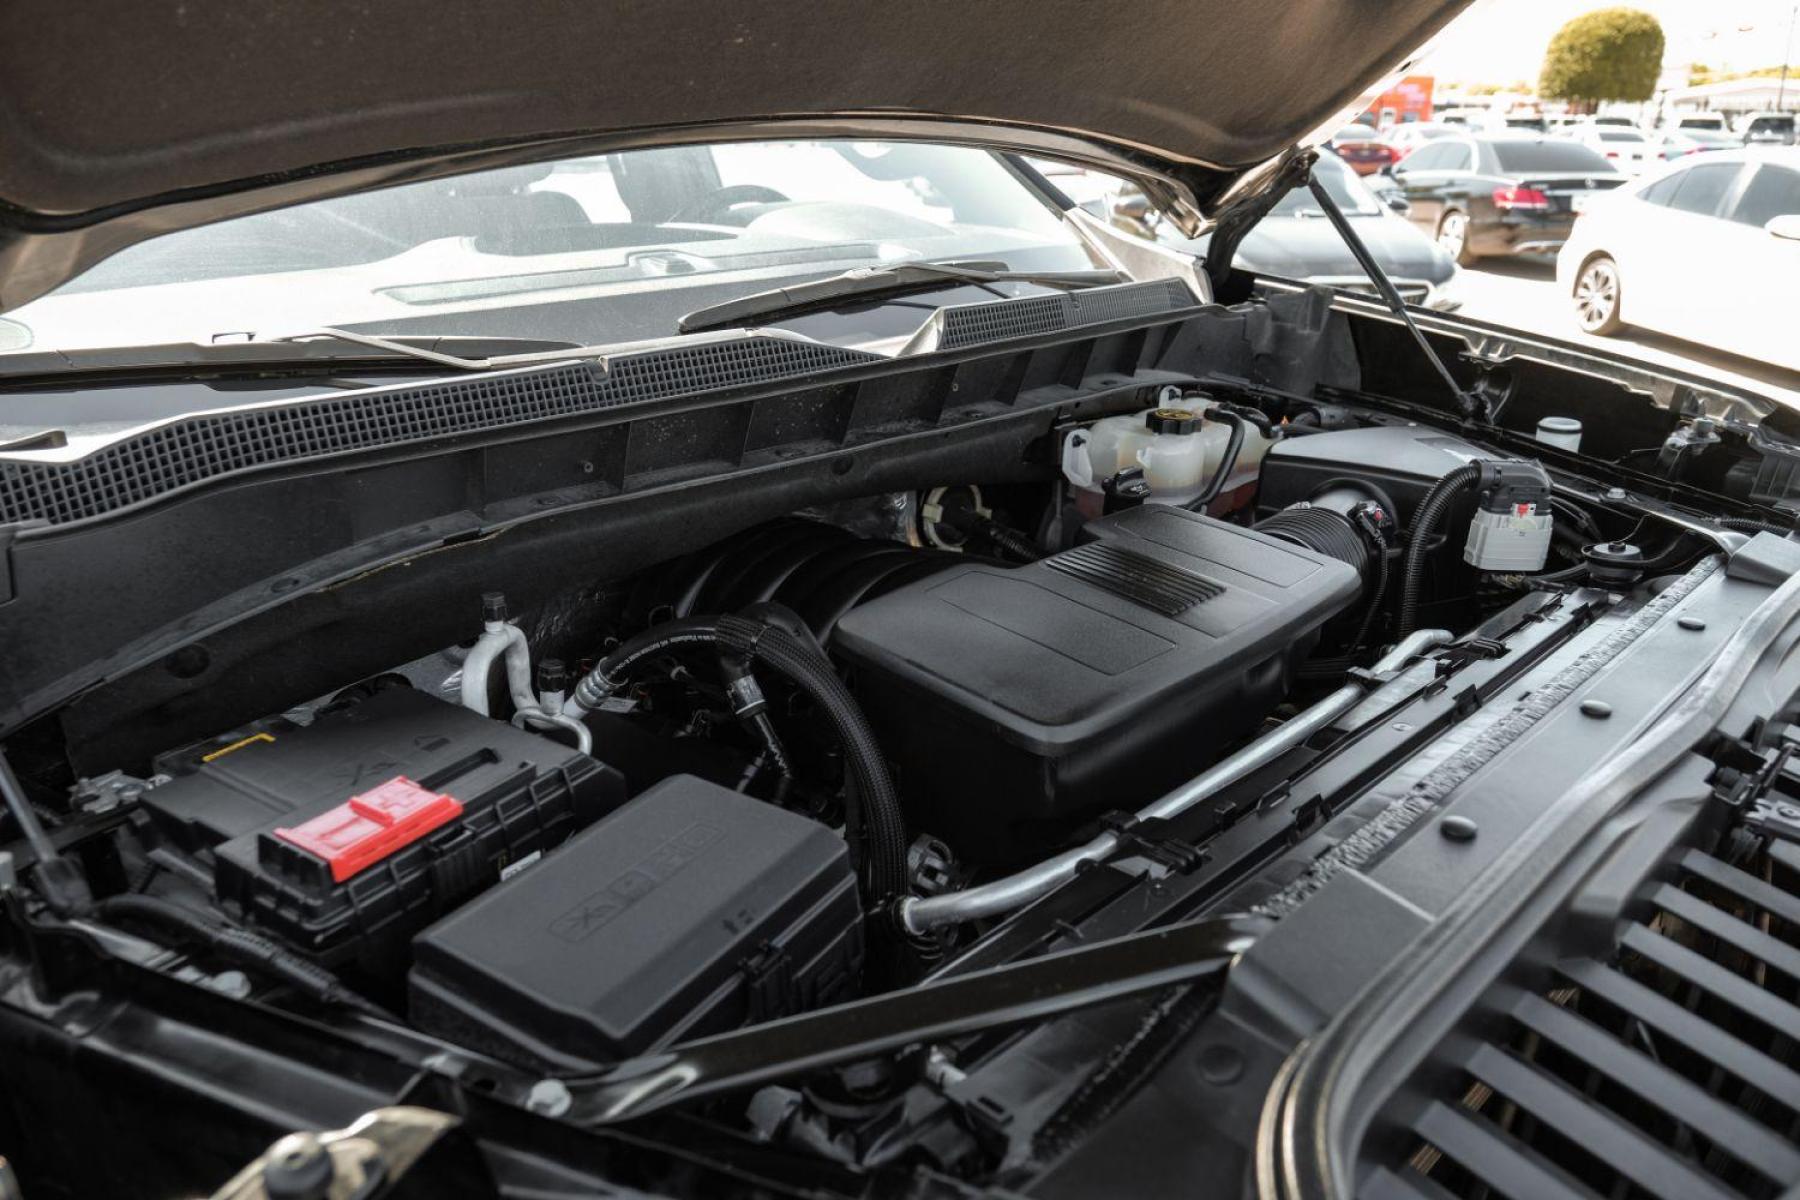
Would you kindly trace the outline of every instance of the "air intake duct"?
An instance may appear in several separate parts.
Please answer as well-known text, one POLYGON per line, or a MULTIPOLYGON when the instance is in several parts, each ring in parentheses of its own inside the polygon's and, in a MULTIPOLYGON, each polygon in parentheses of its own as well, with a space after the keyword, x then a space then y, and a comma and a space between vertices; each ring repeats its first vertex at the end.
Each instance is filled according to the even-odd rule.
POLYGON ((1282 510, 1256 524, 1256 531, 1339 560, 1353 567, 1365 582, 1370 578, 1376 552, 1371 548, 1369 536, 1360 530, 1351 515, 1313 502, 1304 502, 1282 510))
POLYGON ((1345 653, 1352 654, 1369 642, 1388 586, 1388 553, 1395 531, 1391 504, 1384 498, 1374 498, 1362 487, 1348 484, 1321 489, 1311 500, 1291 505, 1256 524, 1256 531, 1336 559, 1354 568, 1362 582, 1363 601, 1360 619, 1354 619, 1354 631, 1341 641, 1345 653))

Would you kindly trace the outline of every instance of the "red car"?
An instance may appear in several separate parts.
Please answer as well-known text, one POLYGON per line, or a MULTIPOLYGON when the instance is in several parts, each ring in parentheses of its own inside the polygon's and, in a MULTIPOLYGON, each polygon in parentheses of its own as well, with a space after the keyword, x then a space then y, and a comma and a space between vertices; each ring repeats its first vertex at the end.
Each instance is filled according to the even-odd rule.
POLYGON ((1370 126, 1358 123, 1343 127, 1328 142, 1328 147, 1340 156, 1358 175, 1374 174, 1396 162, 1400 153, 1381 139, 1380 132, 1370 126))

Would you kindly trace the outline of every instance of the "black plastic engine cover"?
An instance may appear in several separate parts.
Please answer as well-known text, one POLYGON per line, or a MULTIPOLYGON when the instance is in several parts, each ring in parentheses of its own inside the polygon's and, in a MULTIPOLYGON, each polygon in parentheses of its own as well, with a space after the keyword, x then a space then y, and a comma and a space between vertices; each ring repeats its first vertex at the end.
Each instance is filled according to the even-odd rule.
POLYGON ((1253 728, 1285 693, 1294 666, 1315 645, 1319 627, 1358 596, 1362 581, 1350 566, 1271 537, 1170 506, 1146 505, 1090 524, 1091 541, 1019 569, 971 563, 890 593, 849 613, 839 625, 833 648, 853 667, 852 682, 892 762, 913 826, 946 839, 965 857, 999 863, 1026 856, 1104 811, 1136 808, 1202 769, 1222 746, 1253 728))

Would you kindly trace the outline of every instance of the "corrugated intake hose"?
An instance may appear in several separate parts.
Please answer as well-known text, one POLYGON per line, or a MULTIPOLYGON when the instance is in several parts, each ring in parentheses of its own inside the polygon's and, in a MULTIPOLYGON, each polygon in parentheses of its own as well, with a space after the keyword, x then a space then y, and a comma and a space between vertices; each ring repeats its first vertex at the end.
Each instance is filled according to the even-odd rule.
POLYGON ((237 965, 255 970, 324 1004, 342 1006, 391 1021, 394 1016, 345 985, 329 971, 247 930, 211 921, 207 917, 179 905, 148 896, 118 895, 98 901, 94 915, 110 924, 124 921, 155 927, 182 940, 198 943, 237 965))
POLYGON ((1254 525, 1255 531, 1273 536, 1346 563, 1354 568, 1365 581, 1368 577, 1371 557, 1366 539, 1353 525, 1350 519, 1331 509, 1296 505, 1279 511, 1254 525))
POLYGON ((653 628, 624 641, 578 683, 565 710, 576 717, 591 711, 622 685, 633 669, 647 659, 690 646, 709 646, 738 653, 773 668, 805 693, 829 722, 844 748, 848 771, 847 835, 872 910, 883 901, 906 893, 908 886, 906 829, 894 786, 872 729, 818 645, 771 621, 729 616, 681 618, 653 628))
POLYGON ((1422 585, 1425 555, 1437 526, 1460 491, 1476 484, 1481 469, 1472 463, 1458 468, 1441 477, 1425 496, 1415 513, 1412 526, 1408 533, 1396 619, 1395 636, 1404 638, 1417 624, 1419 593, 1422 585))

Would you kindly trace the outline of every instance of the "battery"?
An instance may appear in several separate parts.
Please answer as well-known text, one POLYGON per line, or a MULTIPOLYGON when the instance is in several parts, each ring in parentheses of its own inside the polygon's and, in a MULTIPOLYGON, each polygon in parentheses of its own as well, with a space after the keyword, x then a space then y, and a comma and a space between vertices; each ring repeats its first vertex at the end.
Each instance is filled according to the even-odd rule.
POLYGON ((390 962, 417 930, 499 880, 528 867, 579 830, 625 803, 625 785, 618 772, 553 739, 514 728, 412 688, 395 687, 322 714, 312 725, 238 738, 198 760, 196 769, 148 792, 143 803, 158 858, 209 880, 220 908, 328 964, 355 958, 390 962))

